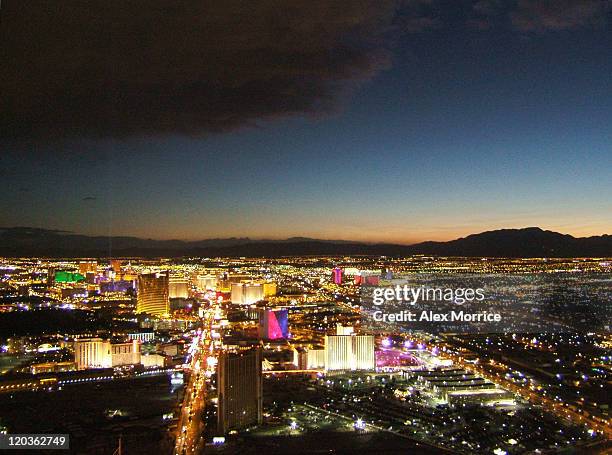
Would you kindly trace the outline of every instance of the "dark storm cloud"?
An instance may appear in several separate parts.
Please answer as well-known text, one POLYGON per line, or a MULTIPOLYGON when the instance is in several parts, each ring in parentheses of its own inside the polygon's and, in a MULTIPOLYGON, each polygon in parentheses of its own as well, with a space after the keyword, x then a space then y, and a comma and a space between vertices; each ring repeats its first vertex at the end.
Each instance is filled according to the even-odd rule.
POLYGON ((517 9, 511 16, 512 23, 518 30, 526 32, 537 32, 549 30, 558 30, 573 29, 585 26, 598 26, 606 23, 606 16, 612 5, 609 0, 519 0, 517 9))
POLYGON ((413 33, 418 33, 438 28, 443 25, 439 17, 439 6, 435 0, 403 0, 401 11, 396 22, 402 32, 413 33))
POLYGON ((488 29, 506 22, 519 32, 540 32, 575 29, 582 27, 601 26, 607 22, 607 15, 612 6, 612 0, 518 0, 514 2, 499 0, 476 0, 472 6, 472 16, 468 22, 477 28, 488 29))
POLYGON ((213 131, 224 131, 255 123, 259 120, 297 114, 314 114, 333 110, 348 82, 368 79, 390 64, 386 44, 396 7, 394 0, 326 1, 301 0, 215 1, 140 0, 63 2, 4 0, 1 8, 0 54, 0 137, 11 140, 28 138, 113 137, 161 133, 202 134, 213 131))

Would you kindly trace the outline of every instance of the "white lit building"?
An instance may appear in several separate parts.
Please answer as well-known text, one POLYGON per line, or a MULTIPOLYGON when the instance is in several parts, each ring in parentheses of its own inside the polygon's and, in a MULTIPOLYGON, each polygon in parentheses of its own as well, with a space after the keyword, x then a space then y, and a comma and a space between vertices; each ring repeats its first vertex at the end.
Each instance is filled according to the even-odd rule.
POLYGON ((131 340, 137 340, 144 343, 145 342, 150 342, 154 340, 155 338, 155 333, 153 332, 139 332, 135 333, 131 333, 126 336, 131 340))
POLYGON ((158 354, 149 354, 147 355, 141 355, 141 361, 142 365, 146 368, 151 368, 156 367, 163 368, 165 365, 165 356, 158 354))
POLYGON ((133 340, 125 343, 110 344, 111 350, 111 363, 113 367, 125 365, 141 364, 141 359, 140 342, 137 340, 133 340))
POLYGON ((110 341, 99 338, 90 338, 88 339, 77 339, 74 344, 74 349, 75 361, 77 370, 96 368, 108 368, 117 366, 137 364, 141 362, 140 342, 136 339, 129 342, 112 344, 110 341))
POLYGON ((217 277, 214 275, 198 275, 196 279, 196 284, 197 288, 201 291, 212 290, 216 290, 217 282, 217 277))
POLYGON ((169 298, 183 298, 185 299, 189 297, 190 284, 188 279, 183 276, 171 275, 169 279, 169 298))
POLYGON ((307 357, 306 364, 307 369, 320 369, 325 367, 325 349, 319 349, 315 350, 311 349, 306 352, 307 357))
POLYGON ((264 299, 264 286, 260 283, 231 283, 231 300, 232 304, 249 305, 264 299))
POLYGON ((346 370, 350 371, 359 370, 375 370, 374 336, 370 335, 333 335, 331 336, 325 336, 325 370, 329 371, 346 370))
POLYGON ((93 368, 110 368, 112 365, 112 359, 111 355, 110 342, 103 340, 100 338, 92 338, 88 339, 80 339, 75 341, 74 349, 76 366, 78 370, 93 368))

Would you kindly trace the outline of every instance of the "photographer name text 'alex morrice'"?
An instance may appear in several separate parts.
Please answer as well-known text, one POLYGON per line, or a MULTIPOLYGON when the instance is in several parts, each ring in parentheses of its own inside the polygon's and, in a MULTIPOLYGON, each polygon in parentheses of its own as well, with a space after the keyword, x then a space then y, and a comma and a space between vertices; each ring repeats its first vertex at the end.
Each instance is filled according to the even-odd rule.
MULTIPOLYGON (((410 305, 415 305, 419 302, 443 302, 461 305, 467 302, 481 302, 485 300, 484 289, 480 288, 451 288, 411 287, 407 285, 396 285, 395 287, 381 288, 374 288, 372 296, 373 305, 380 306, 386 303, 404 303, 410 305)), ((373 315, 375 321, 382 322, 484 322, 499 322, 503 319, 500 314, 484 311, 473 313, 463 311, 435 312, 430 310, 414 311, 405 310, 400 312, 388 313, 378 309, 373 315)))

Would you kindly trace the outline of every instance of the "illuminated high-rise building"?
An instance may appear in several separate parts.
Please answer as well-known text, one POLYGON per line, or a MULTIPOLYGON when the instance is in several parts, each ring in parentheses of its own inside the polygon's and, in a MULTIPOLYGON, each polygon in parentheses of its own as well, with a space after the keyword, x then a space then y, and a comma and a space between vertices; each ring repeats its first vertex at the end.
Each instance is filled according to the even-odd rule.
POLYGON ((311 349, 307 351, 307 355, 306 368, 309 369, 317 369, 325 367, 325 349, 311 349))
POLYGON ((262 284, 258 283, 248 283, 243 287, 244 293, 244 304, 251 304, 259 301, 264 298, 264 288, 262 284))
POLYGON ((141 363, 141 352, 139 340, 134 339, 128 342, 111 344, 111 363, 113 367, 117 366, 138 364, 141 363))
POLYGON ((143 274, 138 277, 137 313, 145 313, 150 315, 161 316, 169 313, 169 277, 167 272, 165 273, 157 273, 143 274))
POLYGON ((262 358, 260 348, 236 353, 222 352, 219 357, 218 364, 218 410, 217 415, 218 431, 223 434, 229 431, 242 429, 261 423, 262 419, 262 358))
POLYGON ((333 269, 332 274, 334 284, 340 285, 341 283, 342 285, 342 276, 343 272, 341 268, 337 267, 333 269))
POLYGON ((87 272, 85 276, 85 280, 87 284, 95 284, 97 275, 95 272, 87 272))
POLYGON ((95 261, 81 261, 79 264, 79 273, 84 276, 89 272, 97 273, 97 262, 95 261))
POLYGON ((75 362, 78 370, 93 368, 108 368, 112 367, 112 360, 110 342, 107 341, 100 338, 91 338, 87 339, 79 339, 74 342, 74 350, 75 362))
POLYGON ((208 274, 206 275, 198 275, 196 279, 196 285, 198 289, 202 291, 211 290, 215 290, 217 286, 217 276, 208 274))
POLYGON ((55 271, 54 280, 55 283, 74 283, 86 280, 85 279, 85 276, 79 273, 76 273, 64 271, 55 271))
POLYGON ((269 340, 284 339, 288 338, 288 309, 278 309, 274 310, 270 309, 259 309, 259 334, 260 338, 269 340))
POLYGON ((343 371, 364 370, 375 370, 374 340, 374 336, 370 335, 335 335, 329 336, 325 335, 325 370, 330 371, 339 370, 343 371))
POLYGON ((247 282, 245 283, 231 283, 231 302, 234 304, 249 305, 264 299, 264 289, 262 283, 255 283, 247 282))
POLYGON ((355 359, 355 370, 375 370, 375 348, 374 350, 375 343, 374 336, 370 335, 353 335, 351 336, 354 340, 353 345, 353 351, 355 359))
POLYGON ((169 298, 181 298, 185 299, 189 297, 190 283, 188 279, 182 276, 178 275, 170 275, 169 282, 169 298))
POLYGON ((76 366, 78 370, 94 368, 108 368, 117 366, 139 364, 141 361, 140 341, 136 340, 124 343, 112 343, 108 340, 104 340, 100 338, 90 338, 86 339, 77 339, 74 344, 74 354, 76 366))
POLYGON ((121 275, 122 269, 121 270, 121 265, 122 261, 118 259, 112 259, 110 262, 113 272, 117 275, 121 275))
POLYGON ((271 281, 267 281, 263 283, 263 290, 264 298, 275 296, 277 292, 277 284, 271 281))

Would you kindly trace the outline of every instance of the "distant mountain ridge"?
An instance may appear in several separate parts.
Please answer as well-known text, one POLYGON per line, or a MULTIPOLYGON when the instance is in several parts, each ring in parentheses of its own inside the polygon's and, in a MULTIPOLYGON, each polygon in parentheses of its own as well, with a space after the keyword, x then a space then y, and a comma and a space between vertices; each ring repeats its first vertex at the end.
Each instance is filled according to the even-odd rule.
POLYGON ((479 256, 502 257, 612 257, 612 236, 607 234, 599 236, 577 238, 567 234, 563 234, 534 227, 520 229, 504 229, 484 232, 446 242, 424 242, 410 246, 418 253, 449 256, 479 256))
POLYGON ((127 236, 106 237, 102 236, 88 236, 64 231, 25 227, 0 228, 0 256, 9 257, 39 256, 44 257, 123 257, 132 256, 155 257, 166 256, 170 257, 189 256, 214 257, 272 257, 310 255, 371 255, 404 256, 419 254, 442 256, 509 257, 612 257, 612 235, 605 235, 580 238, 534 227, 519 229, 504 229, 484 232, 445 242, 430 241, 409 245, 382 243, 374 244, 343 240, 325 240, 297 237, 281 240, 254 240, 247 237, 218 238, 194 241, 145 239, 127 236))

